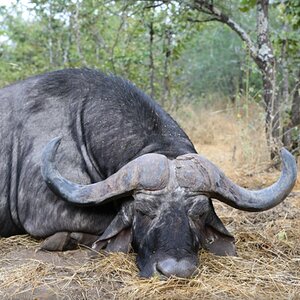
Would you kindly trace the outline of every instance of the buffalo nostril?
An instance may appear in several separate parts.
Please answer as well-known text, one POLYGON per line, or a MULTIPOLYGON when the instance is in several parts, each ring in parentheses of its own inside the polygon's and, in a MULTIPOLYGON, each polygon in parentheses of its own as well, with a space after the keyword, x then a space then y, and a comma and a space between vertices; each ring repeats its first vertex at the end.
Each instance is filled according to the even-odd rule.
POLYGON ((156 266, 158 272, 168 277, 172 276, 172 275, 177 277, 186 278, 191 276, 195 273, 196 269, 196 265, 195 265, 188 260, 186 259, 177 260, 173 258, 168 258, 158 262, 156 266))

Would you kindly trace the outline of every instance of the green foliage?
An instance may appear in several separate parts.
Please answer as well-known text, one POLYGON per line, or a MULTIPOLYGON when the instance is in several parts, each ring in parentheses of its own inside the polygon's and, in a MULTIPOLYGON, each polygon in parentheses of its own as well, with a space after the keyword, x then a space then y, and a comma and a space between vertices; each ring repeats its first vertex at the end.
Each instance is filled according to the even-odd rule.
MULTIPOLYGON (((300 67, 300 54, 299 50, 300 44, 300 2, 292 0, 286 0, 282 1, 274 1, 272 4, 271 18, 272 22, 272 41, 276 56, 278 60, 278 84, 279 88, 282 87, 283 77, 283 63, 285 62, 288 75, 289 90, 291 94, 289 101, 285 104, 284 108, 289 114, 291 109, 292 95, 297 85, 298 77, 297 73, 300 67)), ((283 121, 289 122, 290 116, 286 117, 283 113, 283 121)))
POLYGON ((240 11, 245 12, 247 12, 252 9, 256 6, 256 2, 258 1, 255 0, 240 0, 240 4, 239 7, 240 11))
POLYGON ((66 0, 32 0, 29 6, 25 8, 18 2, 1 10, 0 15, 5 20, 0 27, 3 42, 0 42, 0 52, 1 56, 0 69, 3 75, 0 80, 0 86, 35 74, 65 67, 85 67, 98 68, 106 72, 112 72, 130 79, 143 89, 150 92, 149 70, 150 58, 149 32, 151 23, 153 24, 154 34, 152 53, 154 60, 154 82, 155 94, 158 98, 162 98, 166 87, 163 83, 167 79, 169 83, 169 89, 175 92, 174 75, 180 72, 176 64, 185 48, 185 43, 195 35, 200 26, 196 26, 187 20, 187 15, 191 16, 195 13, 182 9, 171 3, 156 8, 147 7, 154 2, 92 0, 80 1, 66 0), (170 32, 170 43, 167 42, 167 32, 170 32))
MULTIPOLYGON (((202 22, 210 17, 193 10, 189 5, 192 1, 185 1, 83 0, 32 0, 26 4, 17 0, 10 5, 0 7, 0 86, 43 72, 69 67, 89 67, 115 73, 131 80, 148 93, 154 89, 154 96, 165 105, 175 107, 185 98, 192 99, 215 94, 225 95, 233 99, 241 93, 255 97, 261 92, 260 74, 239 37, 228 28, 217 22, 202 22), (153 25, 153 40, 150 46, 150 29, 153 25), (154 80, 151 87, 151 73, 154 80), (164 99, 169 96, 167 103, 164 99)), ((292 75, 296 67, 292 64, 299 58, 299 13, 299 1, 293 0, 274 1, 271 7, 272 25, 272 37, 277 56, 280 56, 282 41, 288 39, 289 66, 292 75), (287 24, 291 30, 283 30, 283 24, 287 24)), ((214 1, 214 4, 227 13, 249 31, 251 38, 255 36, 255 0, 233 0, 231 1, 214 1)))
POLYGON ((180 77, 180 80, 184 80, 192 93, 199 97, 207 97, 211 94, 217 94, 227 96, 233 100, 241 93, 250 92, 254 98, 257 92, 261 87, 260 79, 260 75, 255 65, 249 56, 238 36, 229 29, 219 24, 211 24, 205 28, 199 36, 195 36, 188 44, 181 58, 180 63, 185 66, 189 66, 180 77))
POLYGON ((280 9, 282 14, 292 26, 293 30, 296 30, 300 28, 300 4, 299 0, 284 0, 278 1, 274 1, 274 5, 278 6, 280 9))

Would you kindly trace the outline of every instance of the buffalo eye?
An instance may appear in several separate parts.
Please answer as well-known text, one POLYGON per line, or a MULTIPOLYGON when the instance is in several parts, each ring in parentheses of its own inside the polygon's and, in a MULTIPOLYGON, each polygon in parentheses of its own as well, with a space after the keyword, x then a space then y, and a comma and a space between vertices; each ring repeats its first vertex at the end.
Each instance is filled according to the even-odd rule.
POLYGON ((157 216, 152 212, 151 212, 148 210, 142 209, 144 210, 137 208, 136 211, 137 214, 143 218, 147 218, 151 220, 152 220, 157 216))
POLYGON ((151 220, 155 218, 159 210, 160 201, 147 201, 147 199, 143 199, 139 201, 136 201, 134 205, 136 213, 140 216, 142 217, 151 219, 151 220))

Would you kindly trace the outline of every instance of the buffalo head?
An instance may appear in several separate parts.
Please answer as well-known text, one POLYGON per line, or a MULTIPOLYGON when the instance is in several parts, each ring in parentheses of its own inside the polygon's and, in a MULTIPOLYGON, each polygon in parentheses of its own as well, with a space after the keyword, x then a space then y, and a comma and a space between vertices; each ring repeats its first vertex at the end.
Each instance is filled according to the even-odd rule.
POLYGON ((60 139, 56 138, 47 145, 44 151, 42 161, 42 173, 45 180, 50 189, 65 201, 83 206, 91 206, 102 205, 112 201, 120 201, 122 205, 118 213, 106 230, 94 244, 95 248, 105 245, 111 250, 119 250, 126 249, 131 242, 137 256, 137 263, 142 277, 149 277, 156 273, 170 276, 189 277, 195 272, 198 262, 198 250, 203 248, 217 255, 236 255, 233 235, 228 232, 214 211, 211 198, 219 200, 237 209, 248 211, 261 211, 269 209, 280 203, 289 193, 295 184, 297 173, 296 164, 292 155, 285 149, 280 150, 283 163, 281 176, 278 181, 271 186, 262 190, 252 191, 244 189, 231 181, 213 164, 202 156, 195 154, 188 154, 180 156, 173 160, 159 154, 146 154, 133 160, 105 180, 97 183, 83 186, 73 183, 62 177, 56 169, 54 161, 60 139), (108 242, 113 239, 113 244, 108 242))

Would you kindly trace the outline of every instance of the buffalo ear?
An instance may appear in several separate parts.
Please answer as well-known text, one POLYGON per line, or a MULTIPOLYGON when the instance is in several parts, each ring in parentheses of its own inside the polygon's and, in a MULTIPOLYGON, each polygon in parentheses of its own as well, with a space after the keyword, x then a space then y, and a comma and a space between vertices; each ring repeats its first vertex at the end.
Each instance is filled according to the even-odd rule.
POLYGON ((131 228, 133 213, 132 206, 128 203, 123 204, 120 210, 116 216, 100 237, 100 238, 93 243, 92 248, 97 251, 104 249, 110 252, 125 252, 125 253, 129 252, 132 239, 132 232, 131 228))
POLYGON ((92 244, 92 249, 98 252, 99 250, 104 249, 109 252, 122 252, 127 253, 130 251, 132 239, 132 232, 131 227, 128 227, 123 229, 114 236, 110 238, 106 239, 102 239, 101 237, 96 241, 92 244))
POLYGON ((119 232, 116 236, 109 240, 109 241, 105 249, 106 251, 111 252, 122 252, 127 253, 130 251, 132 239, 132 232, 131 227, 123 229, 121 232, 119 232))
POLYGON ((229 233, 225 227, 222 222, 216 214, 213 207, 211 200, 210 199, 210 204, 211 208, 209 216, 206 220, 204 228, 200 238, 201 243, 203 248, 207 250, 216 255, 224 256, 226 255, 233 256, 237 256, 234 237, 229 233))

